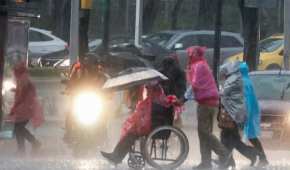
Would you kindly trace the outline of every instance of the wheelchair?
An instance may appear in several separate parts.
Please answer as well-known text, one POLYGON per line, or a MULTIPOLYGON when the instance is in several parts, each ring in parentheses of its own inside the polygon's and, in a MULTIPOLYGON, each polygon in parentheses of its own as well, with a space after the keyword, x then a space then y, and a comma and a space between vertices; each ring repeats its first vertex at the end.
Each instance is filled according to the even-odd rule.
POLYGON ((129 153, 128 166, 133 169, 143 169, 147 163, 154 168, 164 170, 174 169, 178 168, 182 164, 183 164, 187 157, 189 152, 189 144, 188 139, 183 131, 178 128, 171 126, 160 126, 154 130, 146 137, 142 137, 138 140, 135 143, 132 147, 129 153))

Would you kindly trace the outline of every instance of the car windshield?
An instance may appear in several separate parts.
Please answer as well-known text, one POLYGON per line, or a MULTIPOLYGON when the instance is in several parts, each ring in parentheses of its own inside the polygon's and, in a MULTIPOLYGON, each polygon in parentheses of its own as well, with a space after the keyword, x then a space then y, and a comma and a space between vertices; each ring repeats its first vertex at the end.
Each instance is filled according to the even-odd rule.
MULTIPOLYGON (((283 90, 284 89, 286 88, 288 83, 290 83, 290 76, 282 75, 280 76, 276 74, 277 75, 252 75, 251 78, 252 79, 255 91, 258 98, 258 99, 263 100, 281 100, 281 98, 283 90)), ((290 100, 290 89, 289 89, 285 91, 284 101, 285 100, 290 100)))
POLYGON ((275 38, 268 38, 270 39, 266 39, 260 42, 260 48, 261 52, 272 52, 276 50, 282 46, 284 42, 284 40, 283 39, 275 38))
POLYGON ((156 33, 158 34, 153 34, 147 37, 146 40, 150 41, 159 45, 165 48, 169 41, 174 35, 175 34, 167 33, 156 33))

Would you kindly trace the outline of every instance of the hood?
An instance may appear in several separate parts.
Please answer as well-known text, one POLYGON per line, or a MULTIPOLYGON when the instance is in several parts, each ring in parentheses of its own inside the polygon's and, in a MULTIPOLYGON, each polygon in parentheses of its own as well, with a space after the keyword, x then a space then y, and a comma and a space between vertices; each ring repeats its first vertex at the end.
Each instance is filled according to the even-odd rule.
POLYGON ((187 52, 189 64, 191 64, 198 61, 203 60, 204 60, 205 53, 206 49, 206 47, 196 46, 191 46, 193 47, 189 47, 187 50, 187 52))
POLYGON ((249 68, 248 65, 244 62, 243 61, 240 65, 240 71, 243 77, 249 77, 249 74, 248 76, 249 72, 249 68))
POLYGON ((273 100, 260 100, 259 102, 261 109, 262 114, 281 115, 282 114, 290 114, 290 101, 273 100))
POLYGON ((224 76, 227 77, 235 73, 239 73, 240 67, 240 62, 238 61, 234 61, 236 62, 228 62, 224 64, 220 67, 220 76, 224 76))

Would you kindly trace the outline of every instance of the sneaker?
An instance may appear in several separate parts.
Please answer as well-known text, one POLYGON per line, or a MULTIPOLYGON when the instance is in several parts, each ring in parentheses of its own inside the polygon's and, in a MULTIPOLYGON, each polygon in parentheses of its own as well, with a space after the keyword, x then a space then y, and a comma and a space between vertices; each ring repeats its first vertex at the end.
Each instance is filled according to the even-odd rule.
POLYGON ((200 163, 200 164, 192 168, 194 170, 212 170, 212 166, 211 163, 207 164, 203 163, 200 163))
POLYGON ((105 158, 111 163, 115 165, 119 164, 120 162, 117 161, 115 157, 112 153, 108 153, 104 152, 101 151, 101 155, 105 158))

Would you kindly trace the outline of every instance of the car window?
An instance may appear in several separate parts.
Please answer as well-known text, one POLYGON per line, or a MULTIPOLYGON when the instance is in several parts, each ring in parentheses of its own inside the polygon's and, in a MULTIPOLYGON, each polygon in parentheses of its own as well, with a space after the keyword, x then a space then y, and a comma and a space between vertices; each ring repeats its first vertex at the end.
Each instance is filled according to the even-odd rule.
POLYGON ((186 36, 180 39, 176 44, 182 44, 182 46, 181 50, 184 50, 192 46, 194 46, 198 45, 198 43, 197 36, 195 35, 190 35, 186 36))
MULTIPOLYGON (((251 76, 257 97, 260 99, 265 100, 281 100, 282 93, 284 88, 286 87, 289 82, 290 84, 290 76, 286 76, 270 75, 253 75, 255 76, 251 76)), ((290 89, 288 89, 285 94, 284 99, 285 100, 290 100, 290 89)))
POLYGON ((205 34, 206 35, 198 35, 197 37, 198 41, 198 45, 200 46, 204 46, 208 48, 214 48, 214 37, 213 35, 209 35, 205 34))
POLYGON ((167 47, 165 46, 167 45, 169 41, 174 35, 173 33, 156 33, 158 34, 153 34, 149 36, 146 38, 145 39, 152 42, 157 44, 163 47, 167 47))
POLYGON ((221 39, 221 48, 229 48, 238 47, 242 47, 242 44, 235 38, 231 36, 222 36, 221 39))
POLYGON ((262 53, 263 52, 272 52, 276 50, 282 46, 284 42, 284 40, 283 39, 275 38, 268 38, 270 39, 266 39, 262 41, 259 43, 259 47, 262 53))
POLYGON ((52 38, 46 35, 36 31, 30 31, 29 34, 29 41, 34 42, 47 41, 49 41, 54 40, 52 38))

